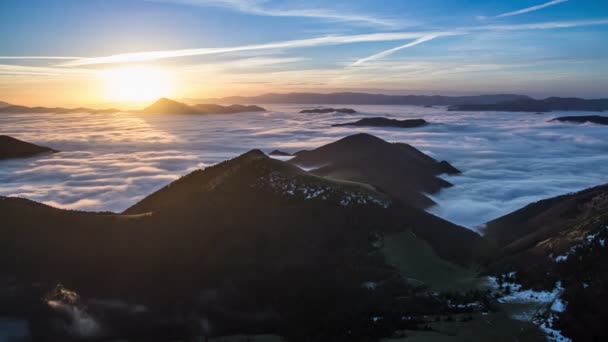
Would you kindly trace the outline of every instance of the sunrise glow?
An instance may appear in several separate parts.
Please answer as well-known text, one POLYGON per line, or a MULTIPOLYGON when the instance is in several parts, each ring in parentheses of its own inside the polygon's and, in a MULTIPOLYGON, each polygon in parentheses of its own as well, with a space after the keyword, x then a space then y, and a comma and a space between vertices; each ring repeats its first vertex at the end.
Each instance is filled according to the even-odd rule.
POLYGON ((100 77, 103 84, 104 94, 105 99, 109 101, 120 102, 144 102, 153 100, 162 97, 168 97, 173 95, 173 83, 170 73, 159 68, 147 67, 127 67, 125 68, 120 68, 104 70, 100 72, 100 77))

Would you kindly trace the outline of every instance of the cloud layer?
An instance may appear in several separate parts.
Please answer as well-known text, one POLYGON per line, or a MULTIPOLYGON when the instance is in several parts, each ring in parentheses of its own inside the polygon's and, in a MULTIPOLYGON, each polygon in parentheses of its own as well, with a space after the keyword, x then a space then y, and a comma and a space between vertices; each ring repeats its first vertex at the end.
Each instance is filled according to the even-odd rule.
POLYGON ((541 115, 526 113, 468 113, 448 112, 441 108, 425 108, 402 106, 354 106, 360 113, 352 115, 336 114, 308 115, 296 114, 304 107, 292 105, 267 106, 271 111, 264 114, 247 113, 230 116, 179 116, 119 114, 109 115, 79 114, 4 114, 0 119, 0 133, 59 149, 62 153, 0 162, 0 194, 25 197, 60 207, 88 210, 122 211, 148 194, 190 171, 233 157, 252 148, 260 148, 266 151, 277 149, 292 151, 314 148, 351 134, 365 131, 390 141, 407 142, 438 159, 445 159, 464 171, 462 175, 446 177, 456 185, 433 196, 439 204, 430 211, 447 219, 471 228, 537 200, 608 182, 608 142, 605 138, 605 127, 548 122, 550 118, 564 113, 541 115), (335 127, 330 125, 379 114, 397 118, 424 118, 433 124, 424 127, 406 130, 373 128, 367 129, 335 127))

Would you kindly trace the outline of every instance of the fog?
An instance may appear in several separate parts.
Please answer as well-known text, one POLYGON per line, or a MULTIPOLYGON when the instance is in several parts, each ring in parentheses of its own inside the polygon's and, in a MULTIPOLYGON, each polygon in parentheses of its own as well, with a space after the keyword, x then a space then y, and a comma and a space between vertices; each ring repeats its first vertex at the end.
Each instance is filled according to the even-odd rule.
POLYGON ((97 114, 3 114, 0 118, 0 133, 63 151, 24 159, 0 161, 0 195, 19 196, 59 207, 83 210, 120 212, 155 190, 195 169, 205 167, 258 147, 266 152, 276 149, 292 152, 316 147, 354 133, 367 132, 387 140, 408 143, 438 159, 448 161, 464 173, 444 178, 456 185, 431 197, 439 204, 429 210, 434 214, 473 229, 490 220, 538 200, 608 182, 608 126, 549 122, 551 118, 563 115, 589 115, 583 112, 557 112, 544 114, 492 112, 448 112, 443 107, 427 108, 408 106, 341 106, 357 109, 357 114, 297 114, 299 110, 312 106, 282 105, 263 105, 270 112, 199 116, 177 115, 97 114), (342 123, 369 116, 389 116, 393 118, 423 118, 431 124, 414 129, 343 127, 330 127, 335 123, 342 123))

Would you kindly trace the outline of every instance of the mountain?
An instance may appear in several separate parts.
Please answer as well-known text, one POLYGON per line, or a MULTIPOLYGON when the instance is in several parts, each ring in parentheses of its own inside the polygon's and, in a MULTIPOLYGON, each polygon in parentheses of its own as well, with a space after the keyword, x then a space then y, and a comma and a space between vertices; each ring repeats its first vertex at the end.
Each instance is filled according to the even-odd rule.
POLYGON ((293 155, 289 153, 284 151, 278 150, 274 150, 267 154, 270 156, 281 156, 286 157, 291 156, 293 155))
POLYGON ((591 99, 591 100, 576 98, 567 98, 551 97, 543 100, 527 99, 520 99, 487 104, 475 103, 467 103, 452 106, 449 110, 456 111, 501 111, 524 112, 539 112, 562 111, 572 111, 572 110, 600 112, 604 110, 608 110, 608 99, 591 99))
POLYGON ((604 116, 594 115, 590 116, 572 116, 558 117, 550 121, 570 122, 577 123, 592 123, 604 125, 608 125, 608 117, 604 116))
MULTIPOLYGON (((65 340, 74 334, 88 333, 84 337, 99 339, 117 337, 145 340, 181 340, 204 336, 221 336, 235 334, 274 333, 295 341, 327 340, 360 341, 375 340, 401 329, 423 329, 430 319, 464 310, 448 303, 460 303, 471 298, 485 298, 483 293, 434 295, 416 278, 407 270, 419 268, 428 262, 441 263, 440 274, 446 267, 459 269, 484 262, 489 247, 478 234, 402 203, 367 185, 322 178, 253 150, 236 158, 187 175, 152 194, 121 214, 77 212, 57 209, 23 199, 0 197, 0 231, 9 238, 0 240, 0 264, 3 274, 17 280, 19 294, 8 307, 18 308, 12 314, 26 319, 39 338, 46 340, 65 340), (384 250, 387 244, 397 253, 402 234, 407 234, 408 257, 400 259, 384 250), (84 323, 88 330, 78 329, 84 323)), ((433 281, 432 275, 421 281, 433 281)))
POLYGON ((0 160, 7 159, 28 157, 33 156, 37 154, 50 152, 54 153, 59 151, 57 151, 47 147, 37 145, 30 143, 8 136, 4 135, 0 135, 0 160))
MULTIPOLYGON (((606 291, 608 280, 608 249, 606 245, 608 238, 608 184, 573 193, 539 201, 488 223, 485 232, 485 237, 502 249, 495 260, 488 265, 487 270, 500 276, 511 288, 532 289, 539 291, 551 291, 557 295, 550 303, 544 314, 539 314, 539 321, 553 329, 558 329, 565 336, 574 341, 598 341, 608 339, 608 332, 603 324, 608 318, 608 295, 606 291)), ((538 313, 542 312, 541 308, 537 308, 538 313)))
POLYGON ((325 94, 317 93, 292 93, 278 94, 274 93, 257 96, 248 97, 238 96, 204 100, 217 103, 236 103, 241 102, 275 104, 321 104, 340 105, 347 104, 370 105, 416 105, 420 106, 439 105, 451 105, 471 103, 476 104, 490 104, 513 100, 519 100, 530 99, 529 97, 521 95, 504 94, 490 95, 466 96, 440 96, 436 95, 432 96, 412 95, 391 95, 360 93, 346 92, 325 94))
POLYGON ((296 153, 296 157, 288 162, 306 168, 315 168, 311 172, 317 175, 333 179, 340 179, 370 184, 405 203, 420 208, 427 208, 435 203, 423 193, 435 193, 452 184, 436 176, 445 173, 453 174, 460 172, 447 162, 439 162, 407 144, 401 143, 390 143, 371 135, 362 133, 350 136, 311 151, 303 151, 296 153))
POLYGON ((12 105, 11 104, 6 102, 0 101, 0 108, 8 106, 12 105))
POLYGON ((387 127, 406 128, 410 128, 423 126, 427 124, 427 121, 423 119, 410 119, 402 120, 390 119, 382 117, 375 117, 371 118, 364 118, 358 121, 331 125, 337 127, 346 126, 369 127, 387 127))
POLYGON ((353 109, 347 108, 317 108, 315 109, 310 109, 302 110, 298 113, 314 113, 319 114, 330 113, 334 112, 339 113, 352 114, 357 112, 353 109))
MULTIPOLYGON (((245 112, 254 112, 265 111, 265 109, 257 106, 252 105, 248 106, 236 104, 228 106, 224 106, 212 104, 200 104, 192 106, 165 98, 161 98, 152 104, 141 110, 133 110, 128 112, 141 113, 180 114, 229 114, 245 112)), ((127 112, 119 109, 93 109, 81 107, 77 108, 49 107, 31 107, 6 104, 6 106, 0 105, 0 113, 57 113, 61 114, 66 113, 82 113, 101 114, 108 113, 127 112)))
POLYGON ((257 106, 246 106, 237 104, 228 106, 224 106, 212 104, 200 104, 192 106, 165 98, 161 98, 151 105, 138 112, 147 113, 172 114, 230 114, 244 112, 250 112, 265 111, 265 109, 257 106))
POLYGON ((93 109, 81 107, 77 108, 50 107, 31 107, 16 105, 10 105, 6 106, 0 106, 0 113, 62 113, 80 113, 82 112, 95 114, 96 113, 114 113, 121 111, 117 109, 93 109))
POLYGON ((487 223, 484 230, 484 236, 495 242, 509 253, 518 252, 535 246, 540 242, 563 231, 578 222, 591 218, 604 211, 608 211, 608 185, 605 185, 584 190, 580 192, 555 197, 530 204, 518 210, 487 223))

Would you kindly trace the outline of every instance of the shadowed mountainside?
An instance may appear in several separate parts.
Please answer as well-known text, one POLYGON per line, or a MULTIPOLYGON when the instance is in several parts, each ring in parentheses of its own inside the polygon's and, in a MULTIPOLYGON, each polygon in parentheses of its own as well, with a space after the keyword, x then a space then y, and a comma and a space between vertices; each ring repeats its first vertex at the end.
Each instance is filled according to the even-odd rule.
POLYGON ((568 194, 532 203, 514 212, 501 217, 487 223, 484 230, 484 236, 493 241, 510 253, 517 252, 535 246, 540 242, 559 233, 577 222, 588 219, 603 211, 608 211, 608 185, 603 185, 572 194, 568 194))
POLYGON ((81 113, 83 112, 95 114, 98 113, 111 113, 122 112, 118 109, 94 109, 81 107, 77 108, 50 107, 30 107, 18 105, 9 105, 4 107, 0 106, 0 113, 56 113, 60 114, 73 113, 81 113))
POLYGON ((122 214, 84 213, 56 209, 24 199, 0 198, 3 235, 11 237, 0 242, 3 268, 17 280, 21 293, 15 306, 39 305, 38 310, 29 310, 31 324, 43 334, 58 333, 48 315, 57 315, 38 299, 49 297, 31 295, 54 287, 58 279, 67 288, 76 290, 84 302, 80 313, 100 317, 106 336, 115 335, 162 339, 192 336, 216 336, 239 333, 274 332, 298 341, 348 339, 362 340, 386 335, 398 328, 415 328, 421 323, 418 318, 406 321, 400 319, 404 313, 417 316, 451 311, 440 299, 405 282, 400 273, 385 261, 381 251, 385 236, 409 231, 426 243, 437 256, 451 263, 467 266, 481 263, 490 251, 484 240, 477 234, 397 201, 367 185, 322 178, 253 150, 236 158, 187 175, 145 198, 122 214), (118 297, 124 303, 137 303, 146 309, 140 314, 108 314, 103 302, 118 297), (369 318, 381 314, 386 321, 379 324, 369 318), (362 285, 367 282, 375 283, 373 292, 362 285), (201 318, 208 322, 201 327, 201 318))
POLYGON ((508 281, 539 290, 552 290, 557 287, 563 307, 557 306, 550 315, 552 326, 574 341, 599 341, 608 338, 604 323, 608 317, 608 296, 606 292, 608 281, 608 207, 608 185, 603 185, 578 192, 539 201, 488 223, 485 232, 485 237, 499 246, 502 250, 488 267, 489 271, 495 274, 508 275, 508 281))
POLYGON ((312 173, 325 177, 335 179, 341 179, 370 184, 405 203, 420 208, 430 207, 434 202, 423 193, 435 193, 452 184, 436 176, 445 173, 453 174, 460 172, 445 161, 439 162, 407 144, 401 143, 390 143, 371 135, 363 133, 346 137, 337 141, 310 151, 299 151, 289 163, 307 168, 315 168, 312 173))
POLYGON ((7 159, 28 157, 36 155, 42 153, 53 153, 59 151, 46 147, 37 145, 30 143, 8 136, 4 135, 0 135, 0 160, 7 159))

